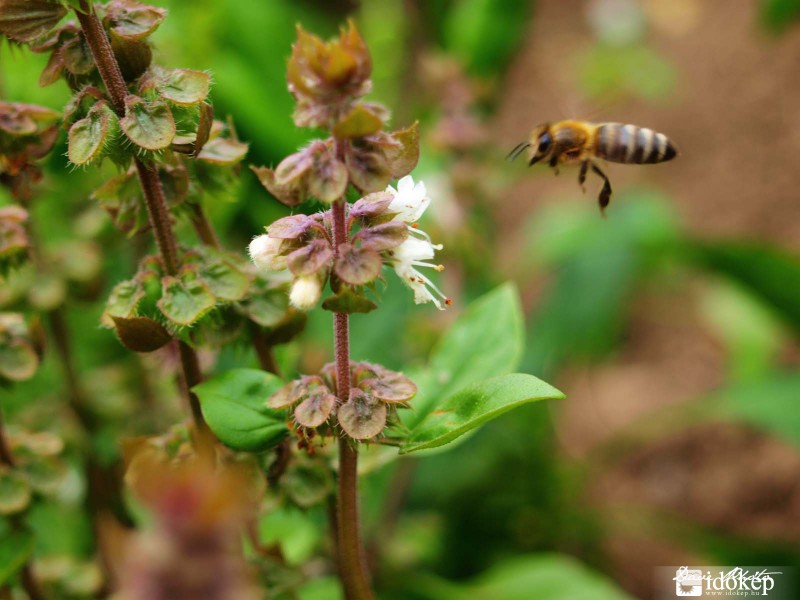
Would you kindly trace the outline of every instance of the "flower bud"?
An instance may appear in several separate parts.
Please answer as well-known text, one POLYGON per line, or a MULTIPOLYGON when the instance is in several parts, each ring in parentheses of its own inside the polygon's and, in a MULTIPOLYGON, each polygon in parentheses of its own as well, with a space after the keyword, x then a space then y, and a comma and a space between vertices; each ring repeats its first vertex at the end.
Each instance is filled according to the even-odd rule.
POLYGON ((248 247, 249 255, 256 266, 261 269, 275 271, 287 268, 286 258, 280 255, 283 240, 270 237, 269 235, 264 234, 254 238, 248 247))
POLYGON ((322 289, 321 283, 317 275, 311 275, 297 278, 293 284, 290 293, 290 303, 299 310, 308 310, 314 307, 320 300, 322 289))
POLYGON ((328 43, 298 27, 297 40, 293 46, 287 72, 289 90, 298 102, 294 117, 296 125, 303 127, 328 126, 330 120, 344 114, 353 98, 361 97, 370 90, 371 59, 366 46, 352 20, 346 29, 342 30, 339 38, 328 43))

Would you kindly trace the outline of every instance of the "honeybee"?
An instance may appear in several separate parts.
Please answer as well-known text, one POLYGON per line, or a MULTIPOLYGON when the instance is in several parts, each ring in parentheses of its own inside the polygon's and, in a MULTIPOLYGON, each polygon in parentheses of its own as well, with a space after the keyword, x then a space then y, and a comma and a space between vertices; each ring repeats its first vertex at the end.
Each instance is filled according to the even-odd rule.
POLYGON ((677 156, 678 152, 667 136, 650 129, 630 124, 614 123, 593 123, 575 120, 566 120, 552 123, 545 123, 534 128, 529 141, 520 143, 509 153, 508 158, 514 161, 523 151, 528 150, 529 160, 528 165, 532 166, 538 162, 546 162, 558 173, 558 165, 580 165, 578 181, 583 189, 589 167, 604 181, 598 199, 600 209, 603 214, 611 198, 612 190, 608 177, 595 163, 596 158, 618 163, 633 164, 650 164, 668 161, 677 156))

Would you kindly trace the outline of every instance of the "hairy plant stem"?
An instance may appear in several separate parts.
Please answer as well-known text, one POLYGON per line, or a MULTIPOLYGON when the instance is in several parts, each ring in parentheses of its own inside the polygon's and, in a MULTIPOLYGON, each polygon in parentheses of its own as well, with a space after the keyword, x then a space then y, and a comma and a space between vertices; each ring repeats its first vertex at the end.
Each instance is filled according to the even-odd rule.
MULTIPOLYGON (((364 550, 360 536, 358 501, 358 477, 357 470, 358 454, 348 437, 341 437, 339 441, 339 457, 337 523, 337 551, 338 567, 346 598, 350 600, 369 600, 374 598, 368 573, 364 550)), ((334 330, 335 360, 337 376, 337 395, 340 403, 348 402, 350 392, 349 315, 345 313, 334 313, 334 330)), ((334 203, 332 207, 334 244, 334 251, 337 252, 340 245, 347 242, 346 219, 346 203, 343 199, 334 203)))
POLYGON ((109 40, 101 23, 96 15, 92 4, 86 0, 81 0, 79 7, 75 12, 103 81, 109 94, 114 110, 119 116, 123 116, 125 111, 125 100, 128 94, 127 86, 123 77, 109 40))
POLYGON ((267 336, 261 326, 250 320, 249 325, 252 343, 260 365, 262 369, 281 377, 281 372, 276 360, 267 336))
MULTIPOLYGON (((177 245, 163 188, 157 170, 154 166, 135 157, 134 160, 145 201, 149 220, 163 264, 165 272, 173 277, 178 274, 179 264, 177 245)), ((97 67, 111 100, 113 108, 118 116, 125 115, 125 100, 128 94, 127 87, 105 31, 91 5, 85 0, 81 0, 80 9, 75 11, 97 67)), ((182 340, 178 342, 187 393, 187 397, 194 423, 196 443, 204 446, 214 438, 203 417, 197 397, 189 390, 203 380, 196 352, 182 340)))
POLYGON ((191 221, 196 232, 202 243, 207 246, 217 249, 221 249, 221 245, 215 230, 207 218, 202 206, 198 203, 189 203, 192 211, 191 221))
POLYGON ((161 256, 165 271, 169 275, 173 276, 177 275, 179 267, 177 244, 172 227, 169 211, 161 182, 156 167, 151 163, 145 163, 136 156, 134 161, 146 204, 149 222, 152 228, 158 249, 161 256))

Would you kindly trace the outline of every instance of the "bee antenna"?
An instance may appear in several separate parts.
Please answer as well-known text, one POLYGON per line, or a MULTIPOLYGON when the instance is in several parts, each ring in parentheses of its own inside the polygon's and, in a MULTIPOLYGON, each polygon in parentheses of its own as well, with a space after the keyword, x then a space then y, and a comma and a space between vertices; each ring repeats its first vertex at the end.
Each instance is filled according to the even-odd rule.
POLYGON ((506 160, 514 161, 524 150, 528 148, 531 144, 527 142, 521 142, 514 147, 506 157, 506 160))

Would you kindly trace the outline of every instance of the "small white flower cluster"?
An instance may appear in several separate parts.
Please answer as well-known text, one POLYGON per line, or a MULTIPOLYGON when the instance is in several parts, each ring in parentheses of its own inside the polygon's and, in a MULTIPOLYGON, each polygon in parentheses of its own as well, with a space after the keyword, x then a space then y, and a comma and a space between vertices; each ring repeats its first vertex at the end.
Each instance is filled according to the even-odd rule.
MULTIPOLYGON (((280 254, 283 240, 270 237, 267 233, 254 238, 249 245, 248 252, 255 266, 265 271, 280 271, 288 268, 286 256, 280 254)), ((289 296, 290 302, 294 307, 300 310, 310 310, 319 302, 322 292, 323 282, 317 273, 312 275, 296 277, 292 285, 289 296)))
POLYGON ((431 280, 414 267, 428 267, 440 272, 445 268, 441 265, 431 263, 436 251, 444 247, 440 244, 433 244, 428 234, 412 225, 419 220, 431 202, 423 182, 415 183, 410 175, 400 179, 396 191, 391 185, 386 190, 395 197, 389 206, 389 212, 397 213, 394 219, 404 222, 409 226, 409 237, 398 247, 390 251, 390 261, 398 276, 412 289, 416 303, 432 302, 441 310, 448 301, 447 297, 436 287, 431 280))
MULTIPOLYGON (((417 267, 425 267, 440 271, 445 268, 441 265, 432 263, 436 250, 442 250, 442 244, 433 244, 428 234, 418 228, 416 224, 431 202, 423 182, 415 183, 410 175, 398 180, 397 190, 390 185, 385 192, 393 197, 386 211, 395 215, 392 220, 405 223, 408 229, 408 237, 399 245, 383 253, 385 262, 394 268, 401 280, 412 289, 416 303, 432 302, 440 310, 450 302, 430 279, 419 271, 417 267)), ((249 246, 250 257, 258 268, 270 271, 287 269, 287 259, 282 253, 283 240, 272 238, 267 234, 254 237, 249 246)), ((325 280, 318 272, 310 275, 296 277, 290 292, 290 303, 300 310, 308 310, 319 302, 325 280)))

